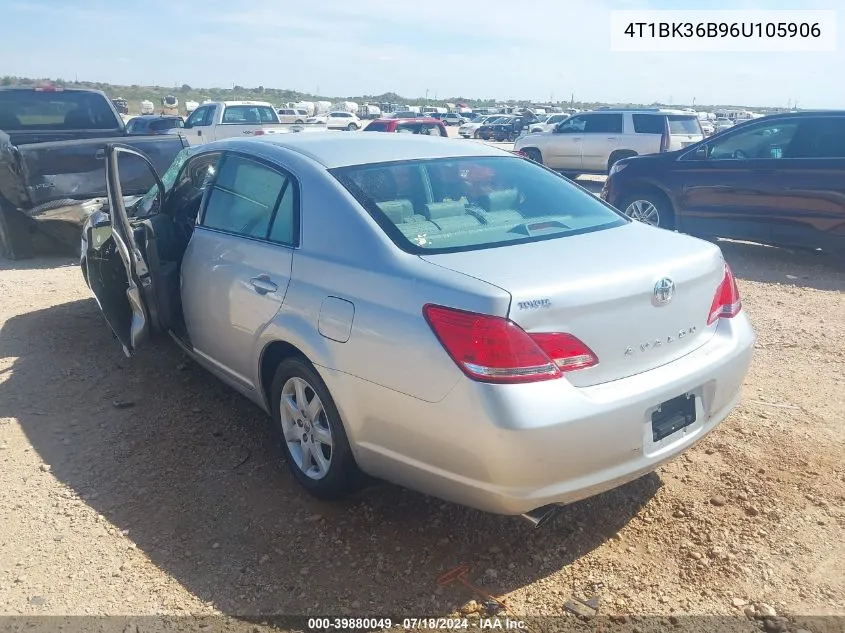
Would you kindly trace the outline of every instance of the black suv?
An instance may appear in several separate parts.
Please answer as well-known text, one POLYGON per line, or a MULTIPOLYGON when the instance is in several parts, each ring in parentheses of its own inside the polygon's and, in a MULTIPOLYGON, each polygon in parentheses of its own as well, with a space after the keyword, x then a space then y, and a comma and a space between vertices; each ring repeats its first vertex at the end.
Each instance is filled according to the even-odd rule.
POLYGON ((623 159, 614 165, 602 191, 601 197, 630 217, 654 225, 704 237, 724 237, 787 246, 845 252, 845 111, 804 111, 769 115, 742 123, 682 150, 623 159))

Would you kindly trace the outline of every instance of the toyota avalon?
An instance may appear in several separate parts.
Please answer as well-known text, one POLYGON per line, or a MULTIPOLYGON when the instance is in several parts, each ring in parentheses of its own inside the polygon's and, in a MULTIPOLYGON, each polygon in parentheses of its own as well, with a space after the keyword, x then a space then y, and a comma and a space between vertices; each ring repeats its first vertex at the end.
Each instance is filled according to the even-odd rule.
POLYGON ((714 429, 736 405, 756 340, 729 267, 714 244, 630 220, 570 181, 529 160, 484 144, 411 135, 348 135, 314 134, 224 140, 185 150, 145 197, 130 204, 121 193, 119 167, 129 160, 149 161, 135 148, 114 144, 105 153, 110 208, 91 215, 83 237, 82 271, 107 320, 128 355, 155 335, 169 335, 198 363, 273 416, 294 479, 319 498, 336 499, 359 487, 362 473, 489 512, 526 516, 537 523, 552 509, 624 484, 676 457, 714 429))

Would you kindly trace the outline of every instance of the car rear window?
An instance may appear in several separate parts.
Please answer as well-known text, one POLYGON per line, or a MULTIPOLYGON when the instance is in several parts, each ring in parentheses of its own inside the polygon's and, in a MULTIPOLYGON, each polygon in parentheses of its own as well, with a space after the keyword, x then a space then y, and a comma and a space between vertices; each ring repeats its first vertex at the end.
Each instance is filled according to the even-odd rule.
POLYGON ((411 161, 342 167, 331 171, 369 213, 399 248, 411 254, 459 252, 563 237, 622 225, 628 221, 592 195, 572 184, 564 178, 530 161, 517 157, 474 157, 411 161))
POLYGON ((160 119, 150 122, 149 127, 152 131, 160 131, 184 127, 183 123, 181 119, 160 119))
POLYGON ((84 92, 68 91, 43 92, 31 89, 0 91, 0 129, 8 131, 69 130, 83 129, 94 130, 112 130, 119 129, 121 125, 111 108, 108 99, 101 94, 84 92))
POLYGON ((683 115, 667 115, 670 134, 697 135, 702 135, 700 124, 697 116, 691 115, 687 116, 683 115))

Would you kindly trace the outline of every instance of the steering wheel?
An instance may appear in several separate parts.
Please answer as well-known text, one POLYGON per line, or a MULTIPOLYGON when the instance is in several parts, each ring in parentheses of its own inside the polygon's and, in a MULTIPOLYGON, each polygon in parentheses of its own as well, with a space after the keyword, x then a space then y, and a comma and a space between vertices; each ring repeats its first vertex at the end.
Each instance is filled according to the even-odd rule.
POLYGON ((749 159, 749 157, 747 153, 740 149, 736 149, 733 153, 733 158, 735 159, 744 160, 749 159))

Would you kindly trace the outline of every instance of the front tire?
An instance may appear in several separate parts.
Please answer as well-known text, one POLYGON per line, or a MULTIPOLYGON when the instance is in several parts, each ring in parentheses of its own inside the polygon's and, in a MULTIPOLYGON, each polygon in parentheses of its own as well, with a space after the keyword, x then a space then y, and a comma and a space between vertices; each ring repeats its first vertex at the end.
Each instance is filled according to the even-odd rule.
POLYGON ((675 229, 675 222, 674 211, 670 202, 662 192, 652 191, 639 191, 624 197, 619 209, 630 218, 652 226, 671 230, 675 229))
POLYGON ((287 358, 278 365, 271 389, 273 419, 286 454, 288 466, 296 481, 315 497, 325 500, 334 500, 342 498, 353 492, 360 486, 361 476, 353 455, 338 411, 325 383, 309 363, 299 358, 287 358))

